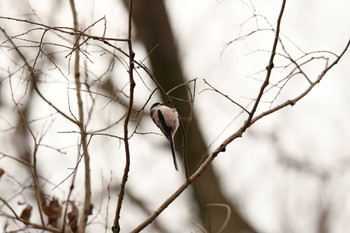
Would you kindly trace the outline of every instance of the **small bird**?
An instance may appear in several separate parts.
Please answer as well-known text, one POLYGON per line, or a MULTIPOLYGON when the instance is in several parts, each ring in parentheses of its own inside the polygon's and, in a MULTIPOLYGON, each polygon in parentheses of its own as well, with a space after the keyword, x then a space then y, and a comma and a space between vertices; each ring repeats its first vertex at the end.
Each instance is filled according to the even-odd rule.
POLYGON ((162 103, 155 103, 151 106, 150 111, 150 115, 153 121, 162 132, 165 136, 170 142, 175 169, 178 170, 175 153, 174 138, 174 136, 179 126, 179 119, 177 110, 173 108, 171 108, 162 103))

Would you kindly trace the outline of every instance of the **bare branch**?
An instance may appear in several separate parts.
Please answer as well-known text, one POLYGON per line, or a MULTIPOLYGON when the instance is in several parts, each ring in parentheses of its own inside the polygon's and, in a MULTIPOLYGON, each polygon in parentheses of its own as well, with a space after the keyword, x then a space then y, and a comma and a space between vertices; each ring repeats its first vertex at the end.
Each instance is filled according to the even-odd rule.
POLYGON ((125 188, 128 177, 130 166, 130 157, 129 138, 129 134, 128 130, 130 117, 132 112, 134 99, 134 89, 136 85, 133 74, 134 70, 134 60, 135 54, 133 50, 132 43, 132 15, 133 1, 129 0, 129 5, 128 28, 128 45, 129 55, 128 53, 129 61, 129 83, 130 87, 129 96, 130 94, 128 108, 124 123, 124 142, 126 161, 123 175, 120 188, 116 210, 114 222, 111 230, 115 233, 119 233, 121 229, 119 221, 123 201, 125 193, 125 188))
POLYGON ((250 114, 248 110, 244 107, 235 101, 227 95, 223 93, 210 84, 204 79, 205 84, 206 84, 212 89, 208 89, 206 90, 210 90, 214 91, 218 93, 224 97, 229 100, 233 103, 239 107, 248 114, 250 114))
MULTIPOLYGON (((85 178, 85 188, 84 190, 85 192, 83 208, 83 212, 80 218, 78 226, 78 233, 84 233, 86 230, 86 226, 88 217, 91 213, 91 185, 90 162, 90 156, 88 148, 87 135, 85 126, 84 113, 83 103, 81 94, 80 69, 79 70, 80 62, 80 55, 78 47, 80 39, 80 35, 75 35, 75 55, 74 76, 76 89, 77 103, 79 115, 79 119, 77 123, 79 127, 80 132, 81 136, 81 142, 83 153, 84 162, 85 178)), ((74 28, 76 31, 79 26, 78 20, 78 16, 75 5, 74 0, 70 0, 70 4, 73 18, 74 28)))
POLYGON ((79 30, 78 28, 64 27, 55 27, 36 22, 31 21, 24 19, 19 19, 17 18, 0 16, 0 19, 15 21, 25 23, 42 27, 37 29, 47 30, 47 29, 56 31, 64 34, 68 34, 74 36, 82 36, 90 38, 94 40, 107 41, 121 41, 126 42, 129 40, 128 39, 118 38, 104 37, 90 35, 84 32, 80 31, 79 30))
POLYGON ((281 22, 283 14, 285 8, 286 0, 283 0, 280 12, 277 21, 276 31, 274 40, 270 57, 269 62, 266 68, 267 71, 266 76, 264 82, 261 87, 258 95, 251 111, 248 118, 245 123, 245 124, 248 128, 254 115, 256 111, 262 97, 264 93, 265 88, 268 86, 274 64, 274 59, 279 39, 280 30, 281 22))

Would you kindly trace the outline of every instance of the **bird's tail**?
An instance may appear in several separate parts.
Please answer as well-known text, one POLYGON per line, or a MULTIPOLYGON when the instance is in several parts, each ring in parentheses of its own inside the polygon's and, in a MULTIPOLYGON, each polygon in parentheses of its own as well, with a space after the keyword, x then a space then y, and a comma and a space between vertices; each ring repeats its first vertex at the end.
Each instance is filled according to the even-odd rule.
POLYGON ((174 142, 172 138, 170 141, 171 146, 172 154, 174 165, 176 170, 178 171, 178 167, 176 159, 175 151, 174 142))

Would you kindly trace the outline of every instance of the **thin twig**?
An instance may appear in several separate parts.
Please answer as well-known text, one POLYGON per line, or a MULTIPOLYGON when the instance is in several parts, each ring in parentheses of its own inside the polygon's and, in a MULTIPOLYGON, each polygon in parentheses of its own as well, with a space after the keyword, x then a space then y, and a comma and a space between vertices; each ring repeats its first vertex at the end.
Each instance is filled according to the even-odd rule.
POLYGON ((341 53, 341 54, 337 56, 337 58, 332 64, 328 66, 320 73, 315 81, 303 92, 298 96, 293 99, 290 99, 264 112, 258 115, 253 119, 252 118, 251 124, 253 124, 257 121, 264 117, 285 107, 294 105, 300 100, 304 97, 319 83, 331 68, 335 66, 340 60, 348 49, 350 45, 350 39, 349 39, 345 47, 341 53))
POLYGON ((62 181, 57 185, 53 188, 55 189, 56 188, 69 178, 71 175, 72 177, 71 182, 67 196, 66 201, 65 208, 64 206, 63 222, 61 230, 61 233, 64 233, 65 231, 66 223, 67 219, 66 217, 68 212, 68 208, 70 201, 71 196, 73 192, 75 186, 75 182, 77 174, 77 170, 81 160, 81 155, 80 157, 78 152, 76 165, 72 172, 62 181))
POLYGON ((209 206, 212 207, 222 207, 226 208, 227 212, 227 214, 223 224, 222 224, 220 228, 217 232, 218 233, 222 233, 226 227, 228 223, 231 216, 231 209, 229 205, 228 204, 216 203, 211 203, 206 205, 209 207, 209 206))
POLYGON ((3 153, 4 152, 0 152, 0 156, 3 156, 1 157, 0 158, 0 159, 4 157, 4 158, 8 158, 20 163, 24 165, 29 168, 33 165, 32 164, 28 162, 23 159, 17 158, 15 156, 3 153))
POLYGON ((208 89, 214 91, 218 93, 229 100, 233 103, 239 107, 248 114, 250 114, 248 110, 244 107, 235 101, 227 95, 223 93, 210 84, 204 79, 205 84, 206 84, 212 89, 208 89))
POLYGON ((39 224, 33 223, 24 219, 17 215, 17 214, 13 208, 7 202, 7 201, 0 197, 0 201, 3 202, 6 207, 8 207, 11 212, 12 212, 13 216, 8 214, 2 213, 3 216, 4 214, 7 218, 16 220, 23 223, 26 226, 31 227, 35 229, 40 229, 46 231, 57 233, 60 233, 60 231, 58 228, 50 226, 47 226, 43 224, 39 224))
MULTIPOLYGON (((28 131, 32 138, 34 143, 33 148, 32 159, 30 169, 34 185, 34 192, 40 218, 41 224, 44 225, 45 223, 43 215, 42 202, 42 196, 41 185, 40 187, 37 171, 37 153, 38 147, 37 138, 35 134, 33 132, 26 119, 25 113, 23 111, 19 105, 16 101, 13 93, 12 82, 10 77, 9 82, 11 93, 12 100, 14 103, 21 120, 23 123, 24 128, 28 131)), ((33 91, 33 87, 30 87, 29 95, 32 95, 33 91)))
POLYGON ((4 34, 8 40, 12 45, 17 53, 21 59, 25 64, 25 67, 27 67, 29 74, 29 80, 32 82, 34 89, 36 92, 44 102, 46 102, 49 106, 53 108, 61 115, 68 120, 75 124, 76 124, 76 121, 72 118, 70 117, 57 107, 42 94, 37 85, 37 82, 36 77, 34 72, 34 68, 30 65, 23 53, 20 51, 18 47, 8 35, 5 31, 5 30, 0 27, 0 29, 4 34))
POLYGON ((133 1, 129 0, 129 5, 128 28, 128 45, 129 55, 128 53, 129 61, 129 76, 130 94, 128 108, 124 123, 124 143, 126 160, 121 184, 119 192, 118 199, 115 216, 114 223, 111 230, 115 233, 119 233, 121 229, 119 221, 123 201, 125 193, 125 188, 130 168, 130 157, 129 136, 128 129, 130 118, 132 113, 134 97, 134 89, 136 84, 134 80, 133 74, 134 70, 134 60, 135 54, 133 50, 132 43, 132 13, 133 1))
MULTIPOLYGON (((166 97, 168 100, 173 99, 184 102, 188 102, 190 106, 190 112, 188 117, 189 121, 193 118, 192 117, 194 106, 194 102, 196 90, 196 84, 197 78, 195 78, 188 81, 175 86, 167 92, 166 93, 166 97), (182 87, 185 87, 189 94, 190 98, 190 100, 180 99, 182 98, 171 97, 170 99, 170 93, 182 87), (188 85, 193 82, 193 91, 190 89, 188 85)), ((187 137, 190 124, 188 123, 186 124, 186 128, 181 118, 182 118, 180 115, 180 126, 182 134, 182 155, 185 171, 185 175, 187 180, 189 177, 189 170, 187 160, 187 150, 186 152, 187 137)), ((169 101, 173 107, 175 107, 171 101, 169 101)))
POLYGON ((129 39, 121 38, 115 38, 100 36, 93 36, 81 31, 80 32, 78 28, 64 27, 59 27, 51 26, 36 22, 31 21, 24 19, 14 18, 12 17, 0 16, 0 19, 7 20, 15 21, 25 23, 42 27, 43 28, 38 28, 44 30, 48 30, 46 29, 57 31, 64 34, 67 34, 75 36, 82 36, 90 38, 94 40, 107 41, 118 41, 127 42, 128 40, 129 39))
POLYGON ((282 5, 277 21, 276 31, 272 48, 270 57, 269 62, 266 68, 267 71, 265 79, 261 87, 255 102, 251 111, 245 123, 246 126, 249 126, 254 115, 256 111, 262 97, 264 93, 265 88, 268 86, 269 82, 272 72, 272 70, 274 66, 274 58, 276 54, 276 51, 279 39, 280 30, 281 22, 283 14, 285 8, 286 0, 283 0, 282 5))
MULTIPOLYGON (((79 118, 77 123, 79 127, 81 139, 80 140, 83 152, 84 162, 85 179, 84 181, 85 185, 84 189, 85 192, 83 208, 83 212, 79 220, 78 231, 80 233, 84 233, 86 229, 87 221, 88 217, 91 213, 91 185, 90 162, 90 157, 88 149, 87 135, 85 127, 84 112, 83 103, 81 94, 80 69, 79 70, 80 62, 80 55, 78 46, 80 39, 80 35, 75 35, 75 44, 73 48, 75 49, 75 53, 74 60, 75 58, 74 71, 74 75, 76 90, 77 102, 79 118)), ((79 25, 78 20, 78 16, 75 5, 74 0, 70 0, 70 4, 73 18, 74 29, 78 30, 79 25)))

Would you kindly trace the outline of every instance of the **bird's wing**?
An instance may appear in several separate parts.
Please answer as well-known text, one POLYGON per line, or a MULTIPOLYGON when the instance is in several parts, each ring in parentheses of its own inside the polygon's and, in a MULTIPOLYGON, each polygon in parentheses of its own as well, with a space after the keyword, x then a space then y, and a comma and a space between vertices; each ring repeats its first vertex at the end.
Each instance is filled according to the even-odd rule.
POLYGON ((172 140, 171 135, 171 129, 167 126, 163 115, 161 111, 159 109, 157 112, 159 121, 160 123, 159 127, 163 133, 169 141, 172 140))

